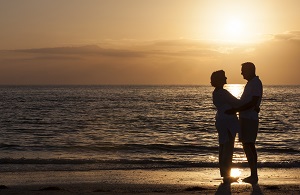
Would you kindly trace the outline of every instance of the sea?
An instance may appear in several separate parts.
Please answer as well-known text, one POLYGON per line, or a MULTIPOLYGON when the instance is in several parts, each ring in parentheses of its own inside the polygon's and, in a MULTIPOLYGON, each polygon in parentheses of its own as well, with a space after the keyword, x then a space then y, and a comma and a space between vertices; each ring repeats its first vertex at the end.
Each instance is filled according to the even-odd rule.
MULTIPOLYGON (((212 102, 212 96, 213 86, 175 86, 106 85, 98 86, 0 86, 0 172, 45 171, 70 171, 148 169, 185 168, 218 167, 218 137, 215 125, 215 116, 216 110, 212 102)), ((299 130, 300 86, 264 86, 264 93, 261 107, 259 132, 256 144, 258 153, 258 167, 278 167, 291 168, 300 167, 300 135, 299 130)), ((248 167, 247 162, 240 142, 236 138, 233 162, 235 167, 248 167)), ((237 84, 227 84, 225 88, 238 98, 241 94, 245 85, 237 84)))

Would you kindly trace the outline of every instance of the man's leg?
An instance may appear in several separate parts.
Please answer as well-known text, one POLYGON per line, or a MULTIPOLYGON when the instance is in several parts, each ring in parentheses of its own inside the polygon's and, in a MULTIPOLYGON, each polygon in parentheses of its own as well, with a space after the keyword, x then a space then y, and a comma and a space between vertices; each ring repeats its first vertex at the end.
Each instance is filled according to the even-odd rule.
POLYGON ((247 119, 245 118, 241 118, 240 121, 241 129, 240 140, 243 144, 243 148, 246 155, 247 159, 251 172, 251 176, 247 178, 246 178, 242 180, 248 183, 257 183, 258 179, 257 168, 257 154, 255 146, 255 141, 257 136, 258 128, 258 120, 247 119))
POLYGON ((256 150, 255 145, 254 143, 243 143, 243 148, 246 155, 247 159, 251 172, 251 176, 247 178, 244 179, 245 182, 253 183, 257 183, 258 178, 257 169, 257 154, 256 150))

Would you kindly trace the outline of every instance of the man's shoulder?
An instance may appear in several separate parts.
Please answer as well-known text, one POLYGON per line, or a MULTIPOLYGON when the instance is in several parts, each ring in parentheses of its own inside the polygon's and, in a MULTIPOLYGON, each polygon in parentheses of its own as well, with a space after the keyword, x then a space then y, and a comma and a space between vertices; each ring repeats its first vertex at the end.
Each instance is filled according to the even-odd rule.
POLYGON ((257 87, 262 86, 262 82, 258 76, 256 76, 248 82, 248 85, 253 86, 259 86, 257 87))
POLYGON ((262 82, 260 78, 258 77, 260 76, 257 76, 254 78, 256 83, 257 82, 258 82, 262 84, 262 82))

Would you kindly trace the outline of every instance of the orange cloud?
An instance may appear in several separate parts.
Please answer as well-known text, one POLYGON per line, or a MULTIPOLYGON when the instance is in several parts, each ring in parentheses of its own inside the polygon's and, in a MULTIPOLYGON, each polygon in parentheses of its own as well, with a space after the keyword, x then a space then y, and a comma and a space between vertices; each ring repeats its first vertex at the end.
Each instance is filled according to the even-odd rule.
POLYGON ((245 83, 240 74, 240 64, 246 61, 253 61, 257 66, 258 73, 266 84, 299 84, 298 74, 300 58, 298 54, 300 50, 299 32, 297 31, 275 35, 268 41, 258 44, 246 45, 210 42, 198 40, 165 40, 122 45, 106 43, 105 44, 75 47, 64 47, 18 50, 4 51, 0 51, 0 84, 107 84, 205 84, 209 85, 209 79, 211 72, 220 69, 224 69, 227 74, 229 83, 245 83))

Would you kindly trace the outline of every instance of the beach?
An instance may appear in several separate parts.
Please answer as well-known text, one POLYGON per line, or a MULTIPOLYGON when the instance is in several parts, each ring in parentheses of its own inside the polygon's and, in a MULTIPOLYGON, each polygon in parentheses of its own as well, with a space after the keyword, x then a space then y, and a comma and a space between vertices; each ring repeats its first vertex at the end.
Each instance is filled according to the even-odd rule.
MULTIPOLYGON (((156 169, 144 170, 140 169, 128 170, 114 170, 68 171, 28 172, 11 172, 1 173, 1 187, 0 194, 300 194, 300 168, 263 168, 259 169, 259 181, 257 185, 252 185, 241 182, 233 183, 229 185, 222 184, 222 180, 219 176, 219 170, 216 168, 191 168, 187 169, 156 169)), ((241 173, 240 178, 246 177, 249 173, 248 168, 239 169, 241 173)))

